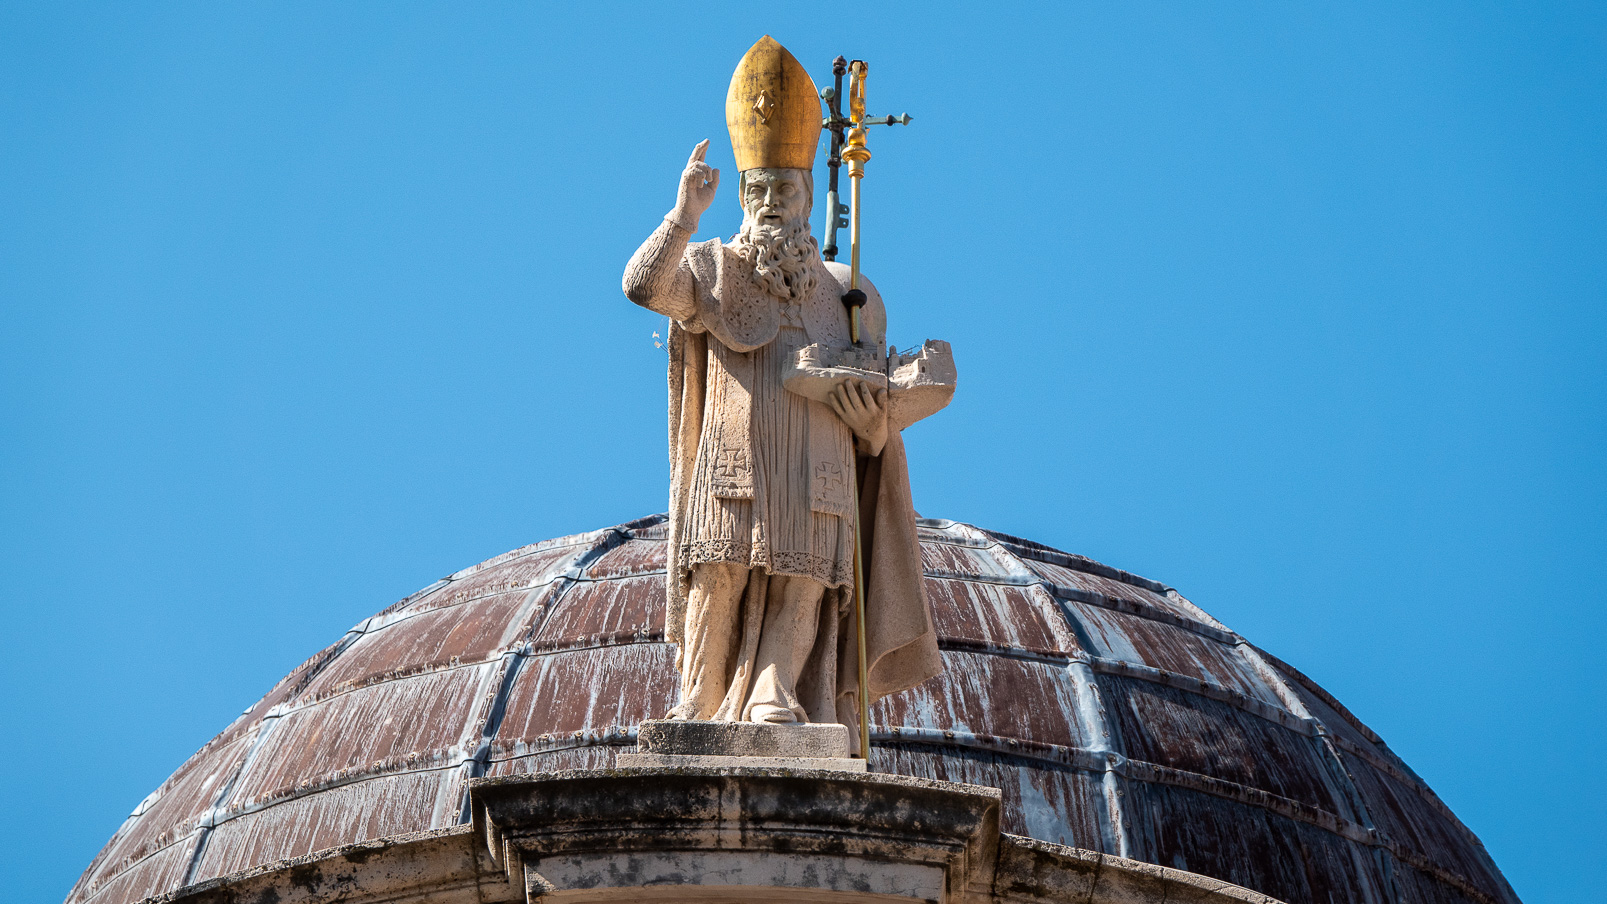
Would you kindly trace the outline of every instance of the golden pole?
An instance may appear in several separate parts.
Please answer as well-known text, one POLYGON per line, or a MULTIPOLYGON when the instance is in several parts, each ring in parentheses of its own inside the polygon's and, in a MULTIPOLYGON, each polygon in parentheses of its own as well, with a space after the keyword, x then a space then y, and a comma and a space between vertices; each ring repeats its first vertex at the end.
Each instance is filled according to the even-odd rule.
POLYGON ((868 682, 867 646, 865 622, 866 612, 864 571, 863 567, 857 478, 856 474, 854 517, 854 567, 856 591, 856 611, 858 662, 860 757, 868 760, 869 745, 868 682))
MULTIPOLYGON (((857 302, 849 307, 851 341, 857 345, 861 340, 861 308, 865 297, 859 290, 860 262, 860 191, 865 162, 872 156, 865 145, 866 133, 863 122, 865 116, 864 83, 868 68, 865 62, 856 60, 850 64, 849 117, 854 126, 848 133, 842 159, 848 163, 851 182, 850 213, 850 293, 858 293, 857 302)), ((860 757, 867 760, 870 746, 866 620, 866 599, 856 456, 856 472, 854 482, 854 559, 860 731, 860 757)))
MULTIPOLYGON (((858 289, 860 272, 859 259, 859 228, 860 195, 864 161, 869 159, 870 153, 861 145, 857 150, 863 153, 863 158, 855 160, 856 165, 850 167, 851 188, 850 209, 851 278, 850 289, 858 289)), ((852 308, 852 341, 859 342, 859 305, 852 308)), ((863 143, 863 129, 855 129, 859 134, 863 143)))
MULTIPOLYGON (((865 111, 865 94, 864 83, 868 68, 866 62, 857 60, 849 65, 850 81, 849 97, 850 105, 849 118, 853 126, 847 134, 841 158, 849 164, 851 183, 850 217, 851 269, 850 290, 857 290, 860 276, 859 246, 860 183, 864 173, 864 165, 872 156, 866 146, 865 111)), ((851 321, 854 342, 858 340, 858 319, 856 310, 851 321)))

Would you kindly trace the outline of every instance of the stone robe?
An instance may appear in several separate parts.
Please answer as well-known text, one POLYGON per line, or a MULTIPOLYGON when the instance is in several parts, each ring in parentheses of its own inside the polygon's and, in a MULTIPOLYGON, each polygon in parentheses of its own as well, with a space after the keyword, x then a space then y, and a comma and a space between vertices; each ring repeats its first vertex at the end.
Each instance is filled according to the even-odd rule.
MULTIPOLYGON (((857 647, 853 617, 853 497, 856 473, 866 542, 867 644, 871 700, 912 686, 942 671, 925 595, 901 438, 892 430, 879 456, 856 455, 853 434, 828 406, 785 391, 781 380, 792 353, 813 341, 847 347, 849 322, 841 301, 848 268, 817 261, 817 286, 811 296, 792 304, 773 297, 754 279, 752 265, 716 239, 686 247, 679 228, 667 223, 655 236, 664 255, 682 249, 675 284, 691 283, 690 295, 648 306, 671 317, 669 352, 671 495, 666 638, 681 643, 692 568, 707 562, 730 562, 752 569, 736 625, 730 628, 732 670, 718 718, 738 720, 752 680, 770 575, 805 576, 826 586, 814 648, 797 682, 797 702, 811 721, 857 723, 857 647)), ((867 285, 870 300, 862 315, 868 341, 882 341, 886 328, 880 297, 867 285)), ((655 255, 639 253, 643 266, 652 266, 655 255)))

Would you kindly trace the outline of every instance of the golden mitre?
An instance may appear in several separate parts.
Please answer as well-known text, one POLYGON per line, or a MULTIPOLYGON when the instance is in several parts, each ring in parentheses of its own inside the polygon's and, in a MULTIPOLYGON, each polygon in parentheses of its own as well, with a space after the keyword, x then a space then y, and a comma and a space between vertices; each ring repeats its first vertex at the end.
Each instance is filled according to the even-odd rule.
POLYGON ((812 168, 822 127, 822 111, 818 93, 808 73, 785 48, 766 34, 746 52, 733 75, 726 100, 726 117, 738 172, 758 167, 812 168))

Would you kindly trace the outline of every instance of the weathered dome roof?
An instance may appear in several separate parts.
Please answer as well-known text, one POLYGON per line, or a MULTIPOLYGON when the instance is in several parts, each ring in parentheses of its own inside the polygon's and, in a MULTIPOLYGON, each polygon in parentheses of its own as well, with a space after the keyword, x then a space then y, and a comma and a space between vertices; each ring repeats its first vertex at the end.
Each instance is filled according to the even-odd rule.
MULTIPOLYGON (((1477 840, 1382 741, 1307 677, 1250 644, 1166 586, 1073 555, 957 522, 921 522, 924 561, 946 674, 873 708, 873 770, 1000 787, 1004 793, 1004 831, 1193 871, 1295 902, 1516 902, 1515 896, 1477 840)), ((529 545, 452 575, 368 619, 290 674, 143 801, 83 874, 67 901, 122 904, 270 862, 352 842, 463 823, 467 781, 474 776, 612 766, 617 752, 633 749, 635 726, 668 710, 676 693, 672 648, 663 641, 664 518, 657 515, 610 529, 529 545)))

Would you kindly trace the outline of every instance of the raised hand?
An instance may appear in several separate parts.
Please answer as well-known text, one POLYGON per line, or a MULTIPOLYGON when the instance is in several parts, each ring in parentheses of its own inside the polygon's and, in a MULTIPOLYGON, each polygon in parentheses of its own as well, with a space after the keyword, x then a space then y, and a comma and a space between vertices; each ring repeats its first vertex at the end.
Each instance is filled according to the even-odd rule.
POLYGON ((695 147, 681 176, 675 208, 671 216, 677 222, 694 229, 703 212, 712 204, 719 181, 719 170, 708 165, 704 159, 710 141, 706 138, 695 147))

